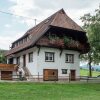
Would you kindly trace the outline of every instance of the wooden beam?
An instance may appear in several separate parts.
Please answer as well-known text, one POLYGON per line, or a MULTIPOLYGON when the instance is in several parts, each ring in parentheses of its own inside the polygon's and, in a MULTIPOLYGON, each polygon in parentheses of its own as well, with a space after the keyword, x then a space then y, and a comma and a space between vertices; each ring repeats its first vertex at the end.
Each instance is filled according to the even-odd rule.
POLYGON ((41 46, 37 46, 38 50, 38 57, 39 55, 41 46))
POLYGON ((63 50, 64 49, 60 49, 60 57, 61 57, 63 50))

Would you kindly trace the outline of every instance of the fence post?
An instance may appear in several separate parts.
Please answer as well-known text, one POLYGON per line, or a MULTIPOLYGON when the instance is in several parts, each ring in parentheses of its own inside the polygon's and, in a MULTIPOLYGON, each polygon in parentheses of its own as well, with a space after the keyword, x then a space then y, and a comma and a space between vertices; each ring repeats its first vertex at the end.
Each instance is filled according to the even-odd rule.
POLYGON ((70 72, 69 74, 69 84, 70 82, 70 72))
POLYGON ((22 71, 19 71, 19 78, 21 82, 22 80, 22 71))
POLYGON ((87 78, 87 84, 88 82, 88 76, 87 78))
POLYGON ((38 83, 39 81, 39 71, 38 73, 38 83))

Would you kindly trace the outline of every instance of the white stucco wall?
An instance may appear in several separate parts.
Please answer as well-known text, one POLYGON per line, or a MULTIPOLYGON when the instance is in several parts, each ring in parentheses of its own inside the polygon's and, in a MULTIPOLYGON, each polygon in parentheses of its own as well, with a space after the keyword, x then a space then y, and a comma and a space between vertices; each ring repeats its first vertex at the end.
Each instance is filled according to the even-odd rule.
MULTIPOLYGON (((43 69, 58 69, 58 76, 69 76, 70 70, 72 69, 76 70, 76 77, 80 76, 79 69, 79 61, 80 63, 79 58, 79 52, 70 50, 63 50, 61 56, 60 55, 60 51, 61 53, 60 49, 52 48, 41 47, 39 52, 39 56, 38 53, 38 48, 36 47, 29 49, 22 52, 16 54, 16 57, 19 57, 20 55, 20 63, 21 65, 19 66, 23 67, 23 55, 26 54, 26 66, 31 74, 32 75, 36 75, 40 74, 38 75, 43 75, 43 69), (52 52, 56 53, 53 55, 55 56, 54 59, 56 61, 52 62, 45 62, 45 52, 52 52), (74 54, 74 63, 65 63, 65 54, 74 54), (33 52, 33 62, 29 62, 28 59, 28 54, 31 52, 33 52), (67 74, 62 74, 62 69, 67 69, 67 74)), ((16 65, 16 58, 14 58, 14 62, 16 65)))
POLYGON ((16 59, 18 57, 20 57, 20 67, 23 67, 23 55, 26 55, 26 66, 31 74, 32 75, 37 75, 37 48, 35 47, 30 49, 29 49, 19 53, 15 54, 16 58, 14 58, 13 57, 14 61, 14 64, 16 64, 16 59), (33 52, 33 62, 29 62, 29 55, 28 54, 30 53, 33 52))
POLYGON ((40 51, 39 55, 37 59, 38 61, 37 65, 38 71, 40 75, 43 75, 43 69, 58 69, 58 76, 69 76, 70 71, 71 69, 75 69, 76 71, 76 76, 77 76, 81 75, 79 73, 79 52, 75 51, 67 50, 63 50, 62 54, 60 57, 60 52, 62 52, 58 49, 52 48, 41 48, 40 51), (55 54, 55 61, 53 62, 45 62, 45 52, 54 52, 55 54), (74 54, 74 63, 65 63, 65 54, 74 54), (67 74, 62 74, 62 69, 68 69, 67 74))
POLYGON ((37 55, 37 50, 35 49, 33 49, 32 53, 33 51, 33 62, 29 62, 28 59, 28 55, 27 53, 26 60, 26 66, 29 70, 32 76, 33 75, 37 75, 37 62, 38 64, 37 55))

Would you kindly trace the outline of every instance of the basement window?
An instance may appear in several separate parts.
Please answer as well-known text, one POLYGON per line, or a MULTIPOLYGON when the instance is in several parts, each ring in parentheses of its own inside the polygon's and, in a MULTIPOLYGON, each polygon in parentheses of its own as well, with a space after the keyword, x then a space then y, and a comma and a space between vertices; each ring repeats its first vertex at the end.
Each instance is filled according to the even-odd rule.
POLYGON ((62 69, 62 74, 67 74, 67 69, 62 69))

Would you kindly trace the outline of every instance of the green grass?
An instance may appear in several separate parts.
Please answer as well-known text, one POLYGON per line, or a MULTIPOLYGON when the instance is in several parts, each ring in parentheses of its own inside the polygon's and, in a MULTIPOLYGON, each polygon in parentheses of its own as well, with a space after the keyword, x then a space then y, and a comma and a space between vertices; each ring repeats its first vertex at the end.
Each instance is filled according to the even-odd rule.
POLYGON ((88 84, 90 83, 86 84, 59 84, 53 83, 55 84, 49 83, 0 83, 0 100, 99 100, 100 98, 100 84, 88 84))
MULTIPOLYGON (((80 69, 80 75, 83 76, 88 76, 89 75, 89 71, 88 70, 80 69)), ((100 75, 100 72, 96 71, 92 71, 92 76, 95 77, 99 75, 100 75)))

